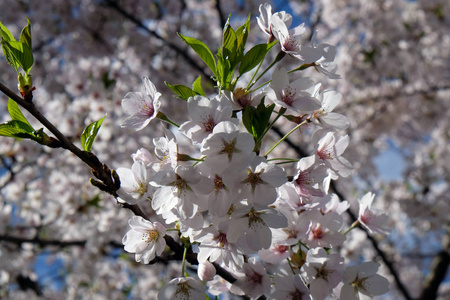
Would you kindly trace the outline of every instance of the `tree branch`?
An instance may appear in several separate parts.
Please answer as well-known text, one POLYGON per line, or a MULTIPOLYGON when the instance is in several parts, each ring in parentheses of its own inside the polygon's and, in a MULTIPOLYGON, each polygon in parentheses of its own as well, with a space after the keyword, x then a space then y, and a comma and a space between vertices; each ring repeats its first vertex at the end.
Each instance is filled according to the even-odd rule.
POLYGON ((120 187, 120 182, 117 176, 112 176, 114 175, 106 165, 100 162, 98 158, 92 152, 83 151, 77 147, 62 134, 48 119, 44 117, 34 104, 32 101, 28 101, 22 98, 0 82, 0 90, 6 95, 28 111, 32 115, 53 134, 54 134, 57 140, 52 140, 50 145, 46 145, 52 147, 61 147, 70 151, 90 167, 93 175, 101 181, 101 182, 91 180, 91 183, 104 191, 109 193, 115 197, 119 197, 116 192, 120 187), (53 145, 57 143, 57 146, 53 145))
POLYGON ((123 9, 116 1, 112 0, 106 0, 105 5, 113 9, 127 19, 148 33, 152 36, 164 42, 168 47, 172 49, 185 59, 185 61, 195 69, 201 73, 206 79, 210 81, 215 85, 215 82, 211 78, 212 74, 208 75, 205 71, 205 69, 201 67, 188 55, 186 50, 182 49, 177 45, 165 39, 156 32, 150 29, 142 23, 142 21, 136 18, 123 9))
POLYGON ((431 266, 431 269, 425 280, 422 292, 419 300, 437 299, 439 286, 445 278, 450 262, 450 236, 448 230, 443 238, 442 245, 442 249, 438 255, 434 259, 431 266))

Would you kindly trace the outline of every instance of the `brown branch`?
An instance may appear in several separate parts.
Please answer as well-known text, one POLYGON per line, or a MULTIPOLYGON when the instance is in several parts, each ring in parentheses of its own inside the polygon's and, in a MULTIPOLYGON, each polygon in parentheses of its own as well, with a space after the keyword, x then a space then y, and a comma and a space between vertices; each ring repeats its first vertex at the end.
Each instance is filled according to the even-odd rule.
POLYGON ((437 299, 438 295, 438 290, 440 285, 445 278, 450 264, 450 236, 448 231, 443 238, 442 245, 442 249, 438 255, 434 259, 431 266, 431 269, 425 280, 422 292, 418 300, 424 300, 437 299))
POLYGON ((44 117, 34 104, 32 101, 27 101, 12 91, 2 83, 0 81, 0 90, 6 95, 28 111, 32 115, 51 132, 54 134, 57 140, 51 138, 46 145, 52 147, 61 147, 70 151, 91 168, 92 174, 101 181, 91 181, 91 183, 104 191, 109 193, 115 197, 119 196, 116 193, 120 186, 120 182, 118 179, 105 164, 101 163, 97 157, 92 152, 83 151, 77 147, 62 134, 48 119, 44 117))
POLYGON ((172 49, 186 61, 192 67, 198 71, 208 80, 215 86, 215 82, 211 79, 212 74, 210 75, 207 74, 204 68, 201 67, 188 55, 186 50, 182 49, 177 45, 165 39, 156 32, 152 30, 145 26, 143 22, 135 17, 129 13, 114 0, 105 0, 105 6, 113 9, 124 17, 149 34, 165 43, 170 49, 172 49))

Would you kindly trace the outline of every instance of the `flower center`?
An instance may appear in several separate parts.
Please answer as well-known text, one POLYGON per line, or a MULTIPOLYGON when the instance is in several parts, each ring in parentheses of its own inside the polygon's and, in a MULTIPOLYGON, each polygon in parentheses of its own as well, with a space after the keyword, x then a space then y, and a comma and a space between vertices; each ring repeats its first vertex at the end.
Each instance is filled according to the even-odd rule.
POLYGON ((148 103, 143 103, 142 107, 139 113, 146 116, 153 116, 154 112, 154 108, 152 104, 148 103))
POLYGON ((221 190, 225 189, 225 186, 223 182, 221 177, 220 176, 216 174, 214 180, 215 187, 215 191, 218 192, 221 190))
POLYGON ((281 100, 289 106, 292 106, 293 103, 295 98, 296 93, 295 89, 293 92, 290 86, 289 85, 286 89, 282 90, 281 95, 282 93, 282 98, 281 100))
POLYGON ((202 123, 202 124, 204 127, 206 132, 212 133, 213 130, 216 125, 216 124, 213 119, 213 118, 208 115, 204 120, 202 123))
POLYGON ((239 150, 235 148, 236 140, 237 139, 235 139, 230 142, 223 140, 223 146, 219 154, 226 154, 228 158, 229 161, 231 161, 233 154, 239 152, 239 150))
POLYGON ((159 237, 159 234, 157 230, 146 230, 142 237, 142 240, 149 244, 153 242, 156 242, 159 237))

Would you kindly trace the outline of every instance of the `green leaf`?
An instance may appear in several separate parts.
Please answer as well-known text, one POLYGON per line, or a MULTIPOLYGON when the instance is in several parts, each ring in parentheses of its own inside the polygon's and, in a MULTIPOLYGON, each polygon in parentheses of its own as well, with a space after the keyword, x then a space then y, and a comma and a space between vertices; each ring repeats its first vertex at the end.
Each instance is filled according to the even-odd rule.
POLYGON ((251 14, 249 14, 247 19, 245 23, 236 30, 237 44, 237 52, 240 59, 239 60, 242 58, 250 28, 250 20, 251 14))
POLYGON ((2 40, 2 44, 6 56, 6 51, 9 55, 7 58, 8 62, 14 67, 16 68, 17 64, 21 66, 26 73, 28 74, 33 64, 33 55, 31 49, 25 44, 19 41, 8 41, 2 40))
POLYGON ((254 112, 255 114, 255 110, 253 107, 249 106, 245 106, 244 111, 243 109, 242 117, 243 123, 248 132, 254 137, 253 126, 252 127, 254 112))
POLYGON ((0 124, 0 134, 1 136, 18 138, 27 138, 35 140, 36 138, 34 134, 34 130, 30 132, 29 129, 29 125, 20 121, 14 120, 12 120, 5 123, 0 124))
POLYGON ((21 111, 18 105, 15 101, 10 98, 9 97, 8 104, 8 111, 12 119, 12 120, 16 120, 21 122, 27 125, 25 129, 28 131, 26 132, 32 132, 35 130, 34 129, 24 116, 21 111))
POLYGON ((223 58, 230 61, 230 62, 234 62, 237 58, 236 55, 237 41, 236 34, 232 27, 231 27, 229 23, 230 19, 230 17, 229 17, 224 28, 223 33, 222 50, 223 58))
POLYGON ((201 76, 197 76, 199 77, 194 81, 192 89, 194 92, 200 95, 205 96, 205 94, 201 84, 201 76))
POLYGON ((27 26, 25 26, 22 30, 20 37, 20 42, 27 45, 30 49, 32 49, 31 32, 31 27, 29 19, 27 19, 27 26))
POLYGON ((257 66, 260 62, 264 60, 265 57, 270 50, 277 42, 278 41, 275 41, 269 44, 260 44, 256 45, 245 54, 240 65, 239 70, 240 75, 250 71, 257 66))
POLYGON ((0 22, 0 36, 2 40, 9 41, 15 41, 15 39, 14 37, 8 29, 0 22))
POLYGON ((188 100, 189 98, 194 96, 198 94, 193 90, 190 88, 186 86, 177 84, 175 85, 170 85, 169 83, 165 82, 166 86, 167 86, 180 98, 184 100, 188 100))
POLYGON ((81 142, 82 148, 86 151, 90 152, 97 134, 106 116, 106 114, 104 117, 98 120, 93 122, 86 127, 83 131, 81 137, 81 142))
POLYGON ((213 55, 209 48, 202 42, 194 38, 183 36, 182 34, 178 33, 178 34, 182 40, 190 46, 205 63, 210 69, 215 76, 216 74, 216 63, 213 55))

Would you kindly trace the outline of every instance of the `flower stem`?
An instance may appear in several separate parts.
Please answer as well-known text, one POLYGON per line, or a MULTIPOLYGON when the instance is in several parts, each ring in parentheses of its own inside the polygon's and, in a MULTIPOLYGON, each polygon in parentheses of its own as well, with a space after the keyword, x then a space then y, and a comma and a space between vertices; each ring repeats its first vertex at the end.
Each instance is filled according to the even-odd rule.
POLYGON ((356 220, 343 234, 345 235, 355 228, 359 226, 360 224, 359 220, 356 220))
POLYGON ((179 125, 169 119, 164 113, 160 112, 159 111, 156 117, 171 124, 172 125, 178 128, 179 127, 180 127, 179 125))
POLYGON ((297 130, 297 129, 306 124, 310 122, 309 119, 307 119, 305 120, 296 126, 282 138, 263 156, 265 157, 266 159, 268 155, 282 142, 291 134, 297 130))
POLYGON ((187 248, 185 245, 184 249, 182 263, 182 277, 186 277, 185 272, 185 266, 186 258, 187 248))
MULTIPOLYGON (((280 51, 272 63, 259 75, 257 79, 253 81, 254 80, 250 81, 250 82, 246 89, 247 90, 249 90, 262 76, 266 73, 277 63, 283 59, 286 54, 285 52, 281 51, 280 51)), ((256 72, 255 73, 256 75, 256 72)))

